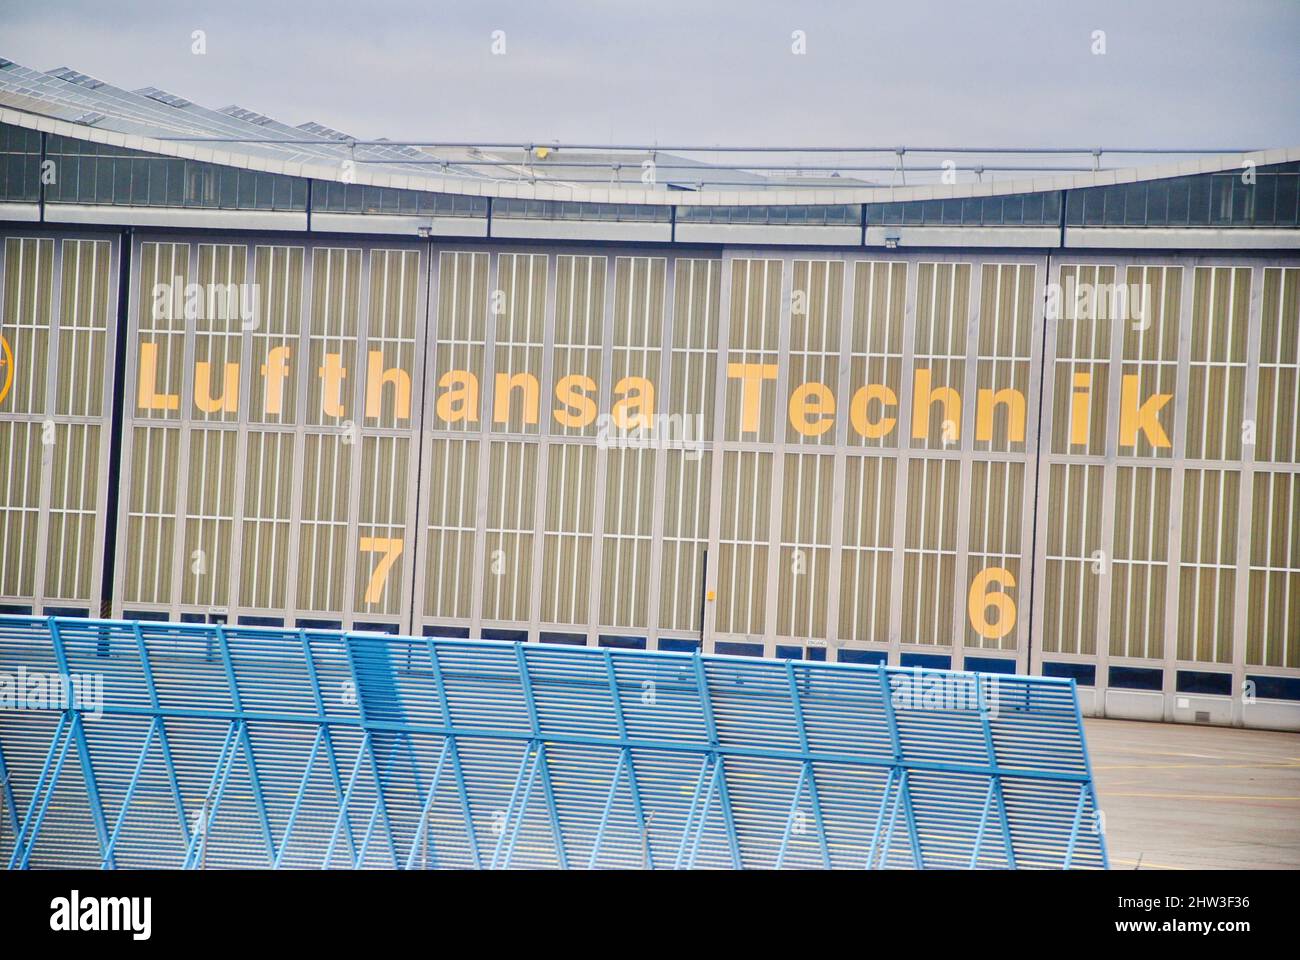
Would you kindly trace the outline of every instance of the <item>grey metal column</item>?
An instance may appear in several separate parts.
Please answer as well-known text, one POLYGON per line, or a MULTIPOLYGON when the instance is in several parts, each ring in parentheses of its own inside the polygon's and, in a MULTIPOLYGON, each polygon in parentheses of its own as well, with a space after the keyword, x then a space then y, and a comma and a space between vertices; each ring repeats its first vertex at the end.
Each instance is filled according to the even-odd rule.
POLYGON ((46 579, 53 464, 53 443, 57 443, 58 436, 55 413, 60 331, 62 316, 62 295, 63 241, 53 240, 51 246, 52 253, 50 310, 45 373, 45 395, 42 405, 41 434, 41 462, 33 580, 35 610, 44 610, 46 597, 46 579), (52 443, 44 442, 47 429, 52 437, 52 443))
MULTIPOLYGON (((1256 442, 1242 443, 1237 537, 1232 652, 1232 684, 1230 708, 1232 726, 1242 726, 1244 722, 1244 707, 1243 694, 1246 675, 1246 646, 1249 618, 1249 606, 1253 504, 1256 469, 1256 442)), ((1244 394, 1242 415, 1244 420, 1258 427, 1258 386, 1261 355, 1264 267, 1256 261, 1251 267, 1244 394)), ((1245 430, 1245 422, 1237 427, 1245 430)))
MULTIPOLYGON (((709 507, 709 531, 708 550, 709 564, 705 579, 705 589, 716 594, 718 583, 717 573, 720 559, 720 533, 723 490, 722 491, 727 378, 726 374, 730 329, 732 274, 735 256, 732 250, 724 248, 719 273, 720 288, 715 383, 715 403, 710 462, 711 473, 709 507)), ((705 604, 701 633, 704 639, 701 652, 711 652, 713 648, 713 637, 716 631, 718 602, 705 604)))
MULTIPOLYGON (((1170 505, 1168 552, 1169 574, 1166 581, 1162 692, 1164 701, 1162 713, 1165 720, 1173 720, 1178 639, 1182 546, 1182 517, 1184 496, 1187 447, 1187 423, 1195 264, 1185 263, 1180 267, 1181 283, 1177 374, 1175 382, 1175 410, 1170 505)), ((1114 491, 1113 473, 1108 482, 1108 489, 1114 491)), ((1112 407, 1118 418, 1119 410, 1117 401, 1112 407)), ((1111 434, 1118 438, 1118 429, 1113 429, 1111 434)))
POLYGON ((288 535, 287 578, 284 599, 286 624, 297 615, 299 586, 301 571, 302 492, 305 478, 306 431, 308 384, 311 373, 307 365, 310 357, 310 322, 315 294, 314 283, 315 245, 305 245, 304 250, 303 273, 303 291, 299 307, 297 352, 300 358, 296 389, 295 417, 292 426, 292 490, 298 495, 290 496, 290 519, 288 535))
POLYGON ((529 613, 529 639, 540 640, 542 590, 546 520, 545 516, 550 452, 553 445, 551 438, 551 406, 554 395, 554 352, 557 321, 556 304, 558 276, 558 255, 547 254, 547 275, 543 325, 542 369, 540 378, 541 390, 537 444, 538 449, 535 488, 538 493, 534 500, 533 537, 531 555, 528 609, 529 613))
MULTIPOLYGON (((596 468, 592 509, 592 538, 589 562, 589 582, 593 588, 589 590, 586 628, 588 645, 597 645, 600 629, 600 592, 603 579, 603 550, 605 507, 606 499, 604 495, 608 469, 608 451, 602 444, 596 444, 596 468)), ((617 278, 617 256, 605 256, 606 273, 605 296, 602 324, 601 369, 598 381, 599 389, 598 412, 611 410, 612 391, 613 319, 617 278)))
POLYGON ((852 340, 856 306, 856 265, 860 262, 847 253, 838 258, 843 264, 843 292, 839 331, 839 355, 837 367, 835 423, 833 427, 834 442, 831 511, 829 579, 827 597, 827 646, 841 648, 840 615, 841 594, 843 587, 843 557, 846 502, 845 497, 848 443, 852 397, 859 385, 852 383, 852 340))
MULTIPOLYGON (((647 594, 645 629, 648 649, 657 649, 660 626, 659 614, 662 591, 666 478, 668 454, 664 429, 660 429, 660 420, 653 424, 654 452, 650 554, 649 587, 647 594)), ((673 348, 676 315, 675 284, 676 257, 670 255, 665 258, 665 277, 663 297, 664 310, 660 336, 660 345, 658 381, 671 389, 673 348)), ((657 398, 656 410, 661 409, 657 398)))
POLYGON ((769 507, 765 606, 763 644, 764 656, 774 657, 780 587, 780 565, 783 561, 782 530, 786 449, 786 425, 783 400, 789 397, 791 302, 793 282, 793 257, 787 254, 779 260, 781 267, 780 300, 778 306, 778 374, 773 405, 771 500, 769 507))
POLYGON ((490 467, 491 434, 487 420, 491 415, 483 396, 484 386, 494 383, 495 361, 496 316, 492 306, 499 288, 499 253, 491 250, 489 264, 488 296, 486 305, 483 355, 478 410, 474 412, 479 418, 479 456, 474 559, 471 600, 471 636, 481 635, 483 612, 484 570, 486 555, 486 529, 488 518, 488 487, 490 467))
POLYGON ((894 528, 890 594, 891 600, 888 661, 891 666, 900 663, 902 636, 902 606, 907 533, 906 529, 908 476, 912 458, 910 454, 911 417, 915 363, 917 288, 920 261, 916 258, 908 258, 901 362, 900 367, 899 424, 894 499, 894 528))
POLYGON ((412 579, 412 597, 407 630, 414 636, 421 636, 427 603, 427 587, 432 559, 428 546, 430 523, 430 503, 433 484, 445 481, 432 478, 433 405, 436 401, 436 389, 429 384, 437 368, 437 336, 436 332, 440 255, 431 242, 421 243, 421 255, 424 265, 420 282, 423 293, 423 306, 418 313, 414 377, 419 376, 418 393, 413 397, 412 412, 417 443, 415 455, 418 460, 418 480, 415 490, 415 547, 408 561, 412 579))
POLYGON ((955 669, 963 669, 967 619, 967 600, 970 584, 970 549, 971 501, 970 492, 972 488, 979 360, 979 333, 981 320, 983 261, 977 258, 951 261, 955 271, 964 261, 970 265, 966 323, 966 355, 962 388, 961 435, 958 447, 960 458, 958 498, 956 516, 954 575, 954 604, 951 639, 951 666, 955 669))
MULTIPOLYGON (((255 381, 253 347, 256 338, 255 331, 242 327, 242 316, 239 357, 241 372, 238 405, 239 414, 235 428, 237 434, 234 470, 235 487, 233 491, 227 605, 231 613, 231 622, 238 622, 237 612, 242 609, 241 585, 244 520, 246 509, 246 475, 247 453, 253 385, 255 381)), ((256 244, 252 242, 245 245, 245 282, 256 286, 256 244)), ((264 321, 263 295, 258 290, 258 303, 263 315, 256 318, 259 324, 264 321)))

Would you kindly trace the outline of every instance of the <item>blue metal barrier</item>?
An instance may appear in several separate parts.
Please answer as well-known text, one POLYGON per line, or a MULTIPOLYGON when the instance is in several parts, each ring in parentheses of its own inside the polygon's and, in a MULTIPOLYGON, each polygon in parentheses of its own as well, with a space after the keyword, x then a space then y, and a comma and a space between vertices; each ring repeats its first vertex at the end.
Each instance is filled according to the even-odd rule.
POLYGON ((0 719, 0 860, 10 867, 342 867, 1105 868, 1106 853, 1074 683, 1061 679, 514 643, 210 625, 0 616, 0 719))

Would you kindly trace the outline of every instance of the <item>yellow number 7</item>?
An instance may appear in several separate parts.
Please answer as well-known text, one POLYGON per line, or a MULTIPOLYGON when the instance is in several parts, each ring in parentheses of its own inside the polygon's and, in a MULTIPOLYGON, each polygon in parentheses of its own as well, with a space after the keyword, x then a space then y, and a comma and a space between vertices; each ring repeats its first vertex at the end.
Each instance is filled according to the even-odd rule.
POLYGON ((365 603, 370 604, 380 603, 391 568, 403 551, 404 543, 403 538, 359 537, 359 547, 362 552, 383 554, 375 566, 368 583, 364 598, 365 603))

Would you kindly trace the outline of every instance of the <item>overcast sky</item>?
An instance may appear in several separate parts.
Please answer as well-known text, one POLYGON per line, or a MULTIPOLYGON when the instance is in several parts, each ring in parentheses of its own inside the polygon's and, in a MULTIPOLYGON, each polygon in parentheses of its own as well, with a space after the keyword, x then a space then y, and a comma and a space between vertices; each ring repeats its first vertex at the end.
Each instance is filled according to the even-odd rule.
POLYGON ((416 0, 159 2, 4 0, 0 4, 0 55, 41 70, 67 65, 129 90, 151 84, 213 108, 235 103, 294 124, 313 119, 360 137, 472 140, 844 145, 1269 147, 1300 144, 1300 3, 1295 0, 1075 0, 979 0, 866 2, 658 0, 651 2, 499 2, 416 0), (206 54, 192 54, 194 30, 205 31, 206 54), (803 31, 806 54, 792 53, 794 31, 803 31), (493 54, 494 31, 504 31, 505 53, 493 54), (1105 54, 1093 53, 1097 30, 1104 31, 1105 54))

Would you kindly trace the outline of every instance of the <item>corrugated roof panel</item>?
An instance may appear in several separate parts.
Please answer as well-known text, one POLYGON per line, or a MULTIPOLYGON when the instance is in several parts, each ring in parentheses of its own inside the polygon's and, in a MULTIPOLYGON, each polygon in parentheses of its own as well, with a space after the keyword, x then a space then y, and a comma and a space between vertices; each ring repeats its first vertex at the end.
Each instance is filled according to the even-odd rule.
POLYGON ((248 109, 243 108, 236 105, 230 105, 218 111, 236 118, 260 126, 262 126, 273 123, 272 118, 248 109))
POLYGON ((185 99, 155 87, 145 87, 133 92, 176 108, 183 108, 191 106, 191 102, 185 99))
POLYGON ((104 85, 103 82, 67 67, 60 67, 48 72, 51 76, 92 89, 96 89, 104 85))

